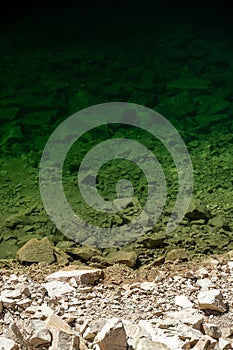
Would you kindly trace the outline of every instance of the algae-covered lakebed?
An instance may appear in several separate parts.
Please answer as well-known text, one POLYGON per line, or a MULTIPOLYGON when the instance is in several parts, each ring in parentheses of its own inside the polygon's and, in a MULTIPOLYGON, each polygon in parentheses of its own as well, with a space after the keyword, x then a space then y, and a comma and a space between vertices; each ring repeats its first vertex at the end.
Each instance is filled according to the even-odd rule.
POLYGON ((173 249, 183 248, 188 259, 196 255, 228 252, 233 248, 233 92, 233 57, 231 7, 225 4, 190 2, 139 2, 127 1, 123 3, 90 2, 44 8, 34 7, 15 9, 13 16, 9 8, 0 27, 0 119, 1 123, 0 144, 1 153, 0 166, 0 259, 13 259, 20 247, 30 240, 47 237, 56 249, 69 259, 89 263, 108 264, 108 255, 121 251, 135 253, 137 264, 141 265, 154 261, 173 249), (133 200, 121 214, 100 214, 84 202, 78 187, 77 174, 82 160, 88 152, 100 143, 110 139, 125 138, 141 143, 155 155, 161 166, 166 180, 167 194, 164 210, 152 229, 141 232, 130 242, 124 235, 109 248, 97 247, 98 236, 81 236, 80 242, 76 242, 63 234, 49 218, 41 200, 39 185, 39 165, 43 150, 51 134, 69 116, 87 107, 110 102, 127 102, 147 107, 163 115, 177 130, 185 143, 193 164, 193 199, 184 218, 174 231, 167 233, 165 229, 178 193, 177 170, 170 153, 162 143, 148 132, 137 127, 118 123, 99 126, 83 134, 70 150, 64 163, 63 176, 63 188, 71 208, 85 220, 108 228, 121 226, 133 220, 141 211, 148 195, 147 180, 141 168, 126 159, 113 159, 102 166, 97 177, 97 191, 105 201, 112 201, 116 198, 116 182, 125 179, 132 184, 134 191, 133 200))

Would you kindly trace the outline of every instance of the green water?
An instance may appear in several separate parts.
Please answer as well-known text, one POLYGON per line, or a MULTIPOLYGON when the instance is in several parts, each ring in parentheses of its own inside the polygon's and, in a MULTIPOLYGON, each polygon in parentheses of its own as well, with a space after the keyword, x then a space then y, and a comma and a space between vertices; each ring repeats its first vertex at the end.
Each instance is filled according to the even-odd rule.
MULTIPOLYGON (((1 123, 0 146, 1 150, 0 171, 0 195, 1 229, 0 258, 13 258, 18 248, 31 238, 49 237, 54 244, 66 239, 49 219, 40 198, 38 176, 39 162, 47 140, 59 124, 72 114, 93 105, 109 102, 129 102, 148 107, 162 114, 177 129, 184 141, 192 159, 194 171, 194 195, 208 210, 212 219, 222 219, 216 221, 184 219, 175 231, 166 236, 165 244, 157 249, 148 249, 138 242, 129 246, 137 251, 142 263, 147 262, 174 247, 184 247, 192 254, 202 254, 219 253, 233 249, 232 235, 233 223, 233 117, 233 26, 231 22, 232 8, 224 2, 179 2, 159 1, 142 3, 127 1, 122 4, 90 1, 71 7, 67 5, 43 8, 17 8, 12 14, 10 8, 1 23, 0 40, 1 61, 0 66, 0 117, 1 123)), ((107 163, 101 168, 97 178, 98 193, 106 200, 111 201, 116 198, 116 184, 119 179, 127 179, 132 183, 138 203, 133 205, 128 216, 99 214, 84 202, 78 190, 77 173, 83 157, 96 145, 110 138, 124 137, 138 141, 154 153, 162 166, 167 184, 167 200, 161 218, 150 232, 164 233, 178 190, 177 174, 171 156, 164 146, 147 132, 120 124, 96 128, 82 136, 69 152, 63 170, 64 188, 71 208, 93 224, 105 227, 118 227, 129 221, 140 212, 145 203, 147 194, 147 181, 141 170, 130 162, 120 159, 107 163)))

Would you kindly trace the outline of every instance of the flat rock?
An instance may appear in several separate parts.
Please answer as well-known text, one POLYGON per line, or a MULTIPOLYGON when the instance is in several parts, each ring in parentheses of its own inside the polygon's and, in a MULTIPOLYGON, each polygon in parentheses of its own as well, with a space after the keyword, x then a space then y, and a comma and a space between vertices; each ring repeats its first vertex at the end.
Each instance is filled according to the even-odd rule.
POLYGON ((49 282, 43 284, 43 286, 47 291, 49 296, 52 298, 59 296, 72 292, 75 289, 71 285, 65 282, 57 280, 53 280, 49 282))
POLYGON ((138 242, 142 243, 144 246, 150 249, 156 248, 162 246, 166 238, 165 234, 163 233, 155 233, 155 234, 148 236, 150 235, 147 235, 138 239, 138 242))
POLYGON ((187 252, 185 248, 175 248, 168 252, 167 253, 165 257, 165 261, 177 261, 175 260, 182 261, 187 261, 188 259, 188 257, 187 252))
POLYGON ((121 263, 126 265, 130 267, 134 267, 136 263, 137 257, 137 253, 134 251, 129 252, 121 250, 115 252, 109 253, 107 257, 109 261, 110 261, 113 263, 121 263))
POLYGON ((65 253, 70 254, 74 256, 76 256, 81 259, 85 261, 91 261, 93 256, 98 255, 100 255, 100 251, 91 247, 85 246, 81 247, 70 247, 65 249, 65 253))
POLYGON ((72 278, 80 285, 94 285, 94 283, 100 279, 104 278, 104 274, 103 270, 99 269, 75 269, 71 270, 60 270, 54 273, 47 276, 46 278, 47 282, 55 280, 68 281, 72 278))

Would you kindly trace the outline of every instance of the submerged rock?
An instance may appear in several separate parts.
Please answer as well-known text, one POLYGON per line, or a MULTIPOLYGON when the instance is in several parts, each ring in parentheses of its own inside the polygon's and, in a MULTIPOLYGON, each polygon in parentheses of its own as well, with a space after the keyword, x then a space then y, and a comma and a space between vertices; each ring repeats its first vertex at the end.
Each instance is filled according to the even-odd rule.
POLYGON ((47 237, 46 237, 41 240, 36 239, 32 239, 28 241, 28 242, 17 251, 16 258, 21 262, 27 262, 31 263, 38 262, 45 262, 49 264, 54 262, 55 261, 55 257, 53 247, 47 237))
POLYGON ((188 219, 193 220, 198 220, 202 219, 207 220, 211 217, 209 212, 207 208, 199 199, 193 198, 192 198, 189 206, 187 211, 185 215, 188 219))

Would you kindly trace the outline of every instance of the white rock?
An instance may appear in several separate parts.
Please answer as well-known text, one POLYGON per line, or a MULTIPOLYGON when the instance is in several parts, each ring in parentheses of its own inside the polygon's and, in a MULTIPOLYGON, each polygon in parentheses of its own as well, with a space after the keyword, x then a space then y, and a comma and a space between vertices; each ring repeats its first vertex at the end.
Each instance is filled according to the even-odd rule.
POLYGON ((53 335, 52 346, 49 347, 49 350, 80 350, 79 344, 80 346, 80 340, 78 336, 79 335, 76 335, 68 333, 61 331, 54 330, 52 333, 53 335))
POLYGON ((100 332, 106 323, 106 321, 104 320, 100 320, 98 321, 93 321, 88 323, 88 327, 86 329, 83 334, 83 338, 87 340, 93 340, 97 334, 99 332, 100 332))
POLYGON ((16 321, 15 323, 15 321, 10 324, 10 329, 11 335, 13 332, 13 339, 14 337, 15 336, 18 342, 23 343, 23 333, 22 335, 23 330, 27 327, 24 327, 24 323, 21 319, 20 321, 16 321))
MULTIPOLYGON (((2 347, 0 342, 0 349, 15 350, 24 346, 30 348, 45 348, 51 350, 86 350, 90 349, 101 350, 137 350, 161 349, 184 350, 201 350, 205 349, 224 350, 232 349, 232 336, 231 310, 220 318, 206 315, 199 309, 225 312, 227 308, 219 289, 209 289, 220 287, 224 292, 225 301, 231 303, 231 285, 233 280, 232 269, 227 262, 223 262, 216 268, 212 268, 207 271, 199 272, 200 279, 195 283, 196 273, 191 273, 185 277, 177 275, 171 277, 169 272, 162 271, 156 282, 130 283, 126 285, 118 285, 114 283, 94 285, 95 277, 86 283, 80 276, 80 270, 76 270, 73 266, 69 269, 60 271, 54 275, 50 275, 44 285, 33 281, 28 278, 16 275, 3 274, 0 289, 0 311, 4 311, 0 322, 1 338, 8 342, 9 348, 2 347), (195 310, 191 302, 196 295, 200 308, 195 310), (123 319, 106 319, 116 314, 120 314, 123 319), (44 292, 47 285, 49 293, 44 292)), ((105 270, 112 279, 111 271, 105 270)), ((85 269, 84 275, 90 271, 85 269)))
POLYGON ((79 350, 89 350, 90 348, 87 343, 84 339, 80 338, 79 350))
POLYGON ((221 327, 222 335, 223 338, 228 338, 232 337, 233 333, 233 327, 221 327))
POLYGON ((127 341, 126 334, 123 323, 122 322, 119 318, 111 318, 113 319, 108 319, 105 325, 102 329, 97 335, 94 340, 95 343, 99 346, 100 350, 107 350, 111 349, 118 350, 127 350, 127 341))
POLYGON ((181 307, 184 308, 190 308, 194 305, 193 304, 189 299, 187 296, 183 295, 179 295, 175 296, 175 303, 176 305, 181 307))
POLYGON ((173 317, 169 318, 171 317, 167 317, 164 319, 153 319, 153 324, 155 323, 157 328, 164 329, 174 328, 174 327, 178 326, 179 322, 180 322, 179 319, 177 319, 173 317))
POLYGON ((157 286, 158 285, 154 282, 143 282, 140 284, 140 288, 146 291, 151 291, 156 290, 157 286))
POLYGON ((221 312, 223 313, 227 311, 227 308, 223 301, 223 298, 221 293, 220 290, 216 289, 212 289, 212 290, 200 292, 198 295, 198 300, 200 309, 205 310, 211 310, 221 312))
POLYGON ((196 275, 199 277, 207 277, 209 274, 208 270, 202 267, 196 271, 196 275))
POLYGON ((31 295, 31 291, 29 287, 24 285, 23 285, 20 290, 21 290, 21 293, 25 295, 27 297, 29 297, 31 295))
POLYGON ((5 297, 11 299, 20 298, 22 294, 20 290, 19 289, 9 290, 6 289, 1 292, 1 297, 5 297))
POLYGON ((60 317, 56 315, 52 314, 54 315, 49 316, 46 322, 46 328, 49 329, 52 334, 52 346, 48 349, 51 350, 80 350, 79 346, 80 342, 80 339, 77 333, 78 332, 73 331, 71 327, 60 317))
POLYGON ((41 345, 50 345, 52 339, 51 337, 51 333, 46 329, 46 325, 44 321, 38 320, 32 320, 30 323, 31 329, 32 327, 32 334, 31 332, 30 337, 28 340, 28 344, 31 346, 37 347, 41 345))
POLYGON ((46 279, 48 281, 56 280, 67 281, 71 279, 71 278, 75 279, 78 284, 81 285, 92 285, 98 280, 104 277, 104 272, 100 269, 83 269, 77 270, 79 269, 76 269, 72 270, 61 270, 47 276, 46 279))
POLYGON ((227 340, 221 337, 220 337, 218 341, 218 343, 220 350, 226 350, 233 349, 232 344, 227 340))
POLYGON ((197 280, 197 282, 196 283, 201 287, 203 291, 205 291, 209 290, 209 288, 213 286, 213 285, 212 281, 208 278, 205 278, 197 280))
POLYGON ((52 281, 42 284, 45 289, 47 290, 49 297, 53 298, 65 294, 69 293, 75 290, 75 288, 68 284, 68 283, 60 281, 52 281))
POLYGON ((139 327, 139 325, 135 324, 133 324, 129 321, 127 320, 123 320, 123 322, 127 337, 127 342, 129 347, 133 349, 136 349, 138 343, 141 338, 150 338, 151 340, 151 337, 147 330, 146 330, 143 328, 139 327))
POLYGON ((53 310, 47 305, 44 303, 43 303, 40 308, 42 314, 46 317, 51 316, 53 314, 53 310))
POLYGON ((31 299, 27 298, 25 299, 23 299, 16 302, 16 306, 17 305, 22 308, 25 309, 31 305, 32 301, 31 299))
POLYGON ((167 334, 166 336, 165 332, 161 337, 159 337, 153 341, 157 342, 161 342, 168 347, 168 349, 172 350, 176 349, 177 350, 183 350, 183 341, 179 339, 179 337, 180 336, 176 335, 171 336, 171 334, 167 334))
POLYGON ((151 339, 147 338, 141 338, 138 343, 136 349, 137 350, 172 350, 167 345, 162 343, 163 342, 152 341, 151 339))
POLYGON ((204 319, 203 314, 199 311, 195 309, 191 308, 187 308, 189 309, 184 309, 180 311, 176 312, 169 312, 167 315, 172 318, 180 321, 186 325, 190 326, 194 329, 201 331, 202 330, 202 326, 204 319))
POLYGON ((79 330, 80 335, 83 336, 83 334, 87 328, 89 323, 89 320, 87 319, 85 319, 83 323, 80 325, 79 330))
POLYGON ((17 350, 19 349, 17 344, 11 339, 10 339, 0 336, 0 349, 7 350, 17 350))
POLYGON ((9 309, 14 308, 15 304, 16 306, 16 301, 15 299, 11 299, 4 296, 1 296, 0 299, 1 302, 3 307, 9 309))
POLYGON ((39 310, 40 312, 40 306, 38 305, 32 305, 28 306, 25 310, 25 314, 27 315, 28 314, 34 314, 38 312, 39 310))
POLYGON ((156 333, 155 329, 150 321, 142 320, 140 320, 138 324, 143 331, 148 333, 152 340, 154 340, 156 333))
POLYGON ((54 329, 57 330, 65 332, 71 334, 73 334, 73 332, 70 326, 60 317, 54 314, 50 316, 49 316, 46 321, 46 328, 50 330, 54 329))

